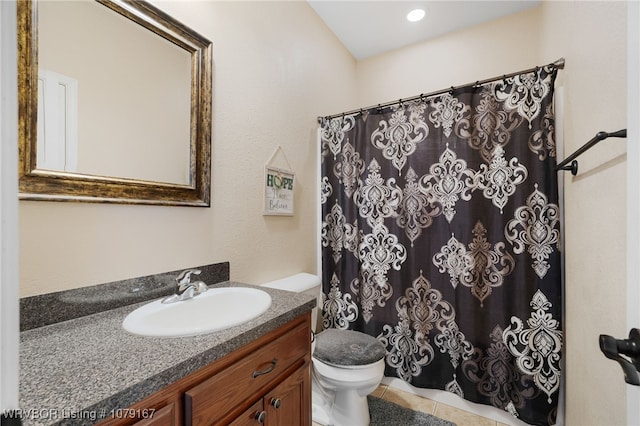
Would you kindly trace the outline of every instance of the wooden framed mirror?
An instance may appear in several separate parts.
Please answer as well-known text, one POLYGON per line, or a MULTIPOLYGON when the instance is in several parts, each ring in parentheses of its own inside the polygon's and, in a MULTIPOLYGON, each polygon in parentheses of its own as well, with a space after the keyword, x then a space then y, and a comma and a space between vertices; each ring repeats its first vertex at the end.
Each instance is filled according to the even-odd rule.
POLYGON ((135 0, 85 0, 69 2, 18 0, 19 199, 36 200, 199 206, 210 206, 212 94, 212 49, 210 41, 145 1, 135 0))

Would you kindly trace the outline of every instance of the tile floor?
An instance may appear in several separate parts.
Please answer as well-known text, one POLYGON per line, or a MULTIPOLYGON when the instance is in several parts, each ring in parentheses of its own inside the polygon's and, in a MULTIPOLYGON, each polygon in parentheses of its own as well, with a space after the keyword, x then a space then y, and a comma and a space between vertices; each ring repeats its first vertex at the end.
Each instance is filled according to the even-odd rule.
MULTIPOLYGON (((458 426, 508 426, 500 422, 479 416, 469 412, 404 391, 385 385, 380 385, 377 390, 372 393, 373 396, 386 400, 413 410, 420 411, 453 422, 458 426)), ((319 426, 316 422, 312 426, 319 426)))

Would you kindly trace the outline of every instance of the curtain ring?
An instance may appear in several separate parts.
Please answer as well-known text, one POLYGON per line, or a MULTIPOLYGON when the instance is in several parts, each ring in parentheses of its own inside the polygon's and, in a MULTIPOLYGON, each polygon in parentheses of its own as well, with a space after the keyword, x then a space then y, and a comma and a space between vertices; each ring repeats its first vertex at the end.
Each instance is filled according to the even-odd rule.
POLYGON ((454 86, 451 86, 450 89, 449 94, 450 94, 452 95, 454 90, 454 86))

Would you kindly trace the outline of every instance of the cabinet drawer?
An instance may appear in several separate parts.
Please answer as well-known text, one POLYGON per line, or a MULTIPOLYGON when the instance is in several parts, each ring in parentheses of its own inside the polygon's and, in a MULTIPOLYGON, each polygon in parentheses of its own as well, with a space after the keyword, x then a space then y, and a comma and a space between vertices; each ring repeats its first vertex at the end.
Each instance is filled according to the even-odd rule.
POLYGON ((211 425, 227 417, 233 409, 243 411, 261 395, 284 379, 286 374, 290 374, 292 366, 298 367, 309 361, 305 357, 309 350, 310 335, 308 325, 302 324, 291 330, 286 334, 267 344, 244 358, 237 361, 224 370, 189 390, 185 394, 185 416, 187 425, 211 425))
POLYGON ((156 411, 151 418, 145 419, 138 422, 133 426, 176 426, 175 417, 175 404, 171 404, 156 411))

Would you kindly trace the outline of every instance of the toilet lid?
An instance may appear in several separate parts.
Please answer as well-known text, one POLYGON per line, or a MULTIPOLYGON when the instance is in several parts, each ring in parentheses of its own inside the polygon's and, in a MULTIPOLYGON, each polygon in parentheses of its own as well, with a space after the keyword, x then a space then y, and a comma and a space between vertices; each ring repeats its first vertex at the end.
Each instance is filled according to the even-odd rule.
POLYGON ((384 345, 375 338, 366 334, 360 332, 349 330, 327 329, 316 335, 316 344, 313 357, 325 363, 340 366, 348 366, 365 365, 374 363, 385 357, 386 351, 384 345))

